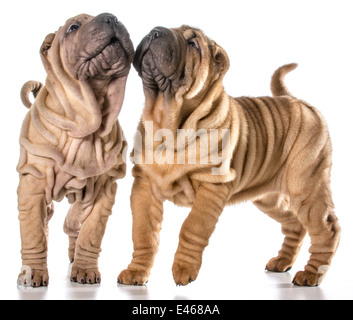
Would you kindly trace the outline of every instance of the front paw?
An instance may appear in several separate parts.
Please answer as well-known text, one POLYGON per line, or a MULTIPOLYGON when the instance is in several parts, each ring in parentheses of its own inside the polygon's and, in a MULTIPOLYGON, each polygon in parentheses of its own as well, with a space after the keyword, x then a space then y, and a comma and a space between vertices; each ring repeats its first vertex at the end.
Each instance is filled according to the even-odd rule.
POLYGON ((49 278, 48 271, 46 270, 38 270, 32 269, 29 267, 25 268, 22 268, 22 270, 18 277, 17 284, 19 285, 37 287, 44 286, 48 286, 49 282, 49 278))
POLYGON ((197 277, 199 272, 200 266, 198 266, 182 262, 174 262, 172 269, 174 280, 176 284, 176 285, 180 285, 184 286, 190 283, 195 280, 196 280, 197 277))
POLYGON ((273 272, 286 272, 290 270, 292 266, 292 261, 290 261, 287 259, 279 256, 274 258, 273 258, 268 262, 266 266, 266 270, 273 272))
POLYGON ((321 278, 322 274, 316 274, 306 271, 301 271, 297 272, 294 278, 292 283, 295 285, 302 286, 307 286, 311 287, 318 286, 320 283, 321 278))
POLYGON ((71 272, 70 279, 73 282, 77 282, 81 284, 91 284, 100 283, 101 281, 101 275, 98 269, 83 269, 78 267, 74 267, 74 265, 73 264, 71 272))
POLYGON ((118 284, 133 285, 142 285, 146 284, 148 280, 148 276, 149 276, 147 272, 134 270, 127 269, 122 271, 118 277, 118 281, 117 279, 118 284))

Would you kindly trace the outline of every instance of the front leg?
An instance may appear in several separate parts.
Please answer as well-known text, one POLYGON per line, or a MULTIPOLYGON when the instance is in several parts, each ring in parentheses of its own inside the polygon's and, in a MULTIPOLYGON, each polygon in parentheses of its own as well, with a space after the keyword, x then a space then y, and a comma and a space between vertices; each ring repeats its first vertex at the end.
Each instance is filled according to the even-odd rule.
POLYGON ((88 214, 87 218, 83 221, 75 246, 74 260, 71 271, 70 279, 74 282, 94 284, 95 283, 100 283, 101 277, 98 267, 98 258, 101 251, 101 244, 105 231, 106 226, 108 219, 112 212, 112 208, 114 204, 117 185, 113 178, 109 177, 104 181, 105 177, 101 177, 102 184, 99 180, 96 183, 96 187, 100 187, 98 194, 92 207, 92 211, 88 214))
POLYGON ((159 245, 159 236, 163 215, 163 199, 154 193, 149 180, 142 176, 136 176, 132 189, 131 198, 131 206, 133 218, 133 227, 132 234, 134 249, 133 258, 127 269, 122 271, 118 278, 118 283, 130 285, 142 285, 147 282, 150 274, 159 245))
POLYGON ((195 280, 198 275, 202 260, 202 255, 205 248, 208 245, 209 239, 214 230, 219 217, 223 210, 228 198, 229 190, 225 185, 203 184, 199 188, 191 211, 187 218, 184 222, 181 229, 179 239, 179 245, 175 255, 174 262, 172 269, 174 280, 177 285, 186 285, 195 280))
POLYGON ((18 280, 18 284, 29 285, 34 287, 47 286, 49 282, 47 263, 47 245, 48 221, 53 213, 51 207, 47 205, 45 195, 46 179, 40 179, 28 174, 26 175, 21 175, 18 190, 18 203, 21 237, 22 271, 19 275, 18 280), (28 276, 27 272, 31 272, 31 283, 26 283, 28 276))

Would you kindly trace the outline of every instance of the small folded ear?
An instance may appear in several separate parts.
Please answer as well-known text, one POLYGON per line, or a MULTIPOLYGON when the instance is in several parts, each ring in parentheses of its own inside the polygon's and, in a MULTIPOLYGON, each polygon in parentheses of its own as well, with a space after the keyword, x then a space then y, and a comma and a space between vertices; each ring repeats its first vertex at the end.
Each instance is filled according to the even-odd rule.
POLYGON ((228 56, 226 52, 222 47, 215 43, 213 49, 213 56, 216 66, 216 73, 219 73, 219 77, 223 77, 228 70, 230 65, 229 57, 228 56))
POLYGON ((47 58, 49 49, 50 49, 53 42, 55 38, 55 33, 51 33, 47 35, 41 46, 40 51, 41 58, 45 68, 49 67, 49 63, 47 58))

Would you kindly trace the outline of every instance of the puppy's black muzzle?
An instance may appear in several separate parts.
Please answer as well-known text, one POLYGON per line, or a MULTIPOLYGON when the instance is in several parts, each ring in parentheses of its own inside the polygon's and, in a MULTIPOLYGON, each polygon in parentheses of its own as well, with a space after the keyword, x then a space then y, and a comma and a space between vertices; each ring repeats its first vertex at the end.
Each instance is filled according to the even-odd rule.
POLYGON ((157 27, 152 29, 150 33, 144 37, 138 46, 135 55, 134 59, 133 64, 135 68, 141 77, 142 67, 142 62, 143 58, 146 53, 151 47, 151 45, 155 45, 161 47, 166 46, 168 42, 170 42, 174 40, 173 32, 169 29, 164 27, 157 27))

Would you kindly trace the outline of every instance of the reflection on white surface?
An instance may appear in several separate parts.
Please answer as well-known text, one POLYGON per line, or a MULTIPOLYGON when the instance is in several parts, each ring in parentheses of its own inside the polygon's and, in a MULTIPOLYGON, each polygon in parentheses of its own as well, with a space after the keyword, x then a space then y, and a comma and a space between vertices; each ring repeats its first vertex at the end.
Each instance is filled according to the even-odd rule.
POLYGON ((146 286, 128 286, 115 284, 114 279, 106 279, 100 284, 94 285, 71 283, 68 279, 68 275, 62 279, 54 278, 49 287, 43 288, 16 287, 15 281, 13 281, 13 290, 9 290, 9 294, 8 298, 25 300, 34 299, 85 300, 188 300, 215 300, 292 299, 296 300, 325 299, 353 299, 352 286, 352 279, 348 282, 339 277, 328 279, 326 283, 319 287, 311 288, 306 288, 295 286, 290 282, 294 275, 292 272, 279 274, 262 271, 260 272, 249 272, 237 273, 232 281, 210 282, 205 279, 205 275, 201 275, 199 280, 185 287, 177 287, 170 281, 150 281, 146 286))
POLYGON ((83 285, 67 284, 59 288, 55 287, 26 289, 20 288, 17 289, 18 299, 54 299, 77 300, 90 300, 94 299, 115 300, 145 300, 149 299, 156 300, 208 300, 262 299, 324 299, 335 298, 333 294, 327 295, 325 289, 321 288, 302 288, 294 286, 288 281, 291 277, 284 275, 275 275, 276 280, 270 279, 273 275, 263 275, 265 280, 253 286, 248 286, 243 283, 239 283, 232 285, 215 287, 211 286, 205 287, 194 285, 183 288, 169 288, 159 285, 155 285, 136 287, 117 285, 83 285))

